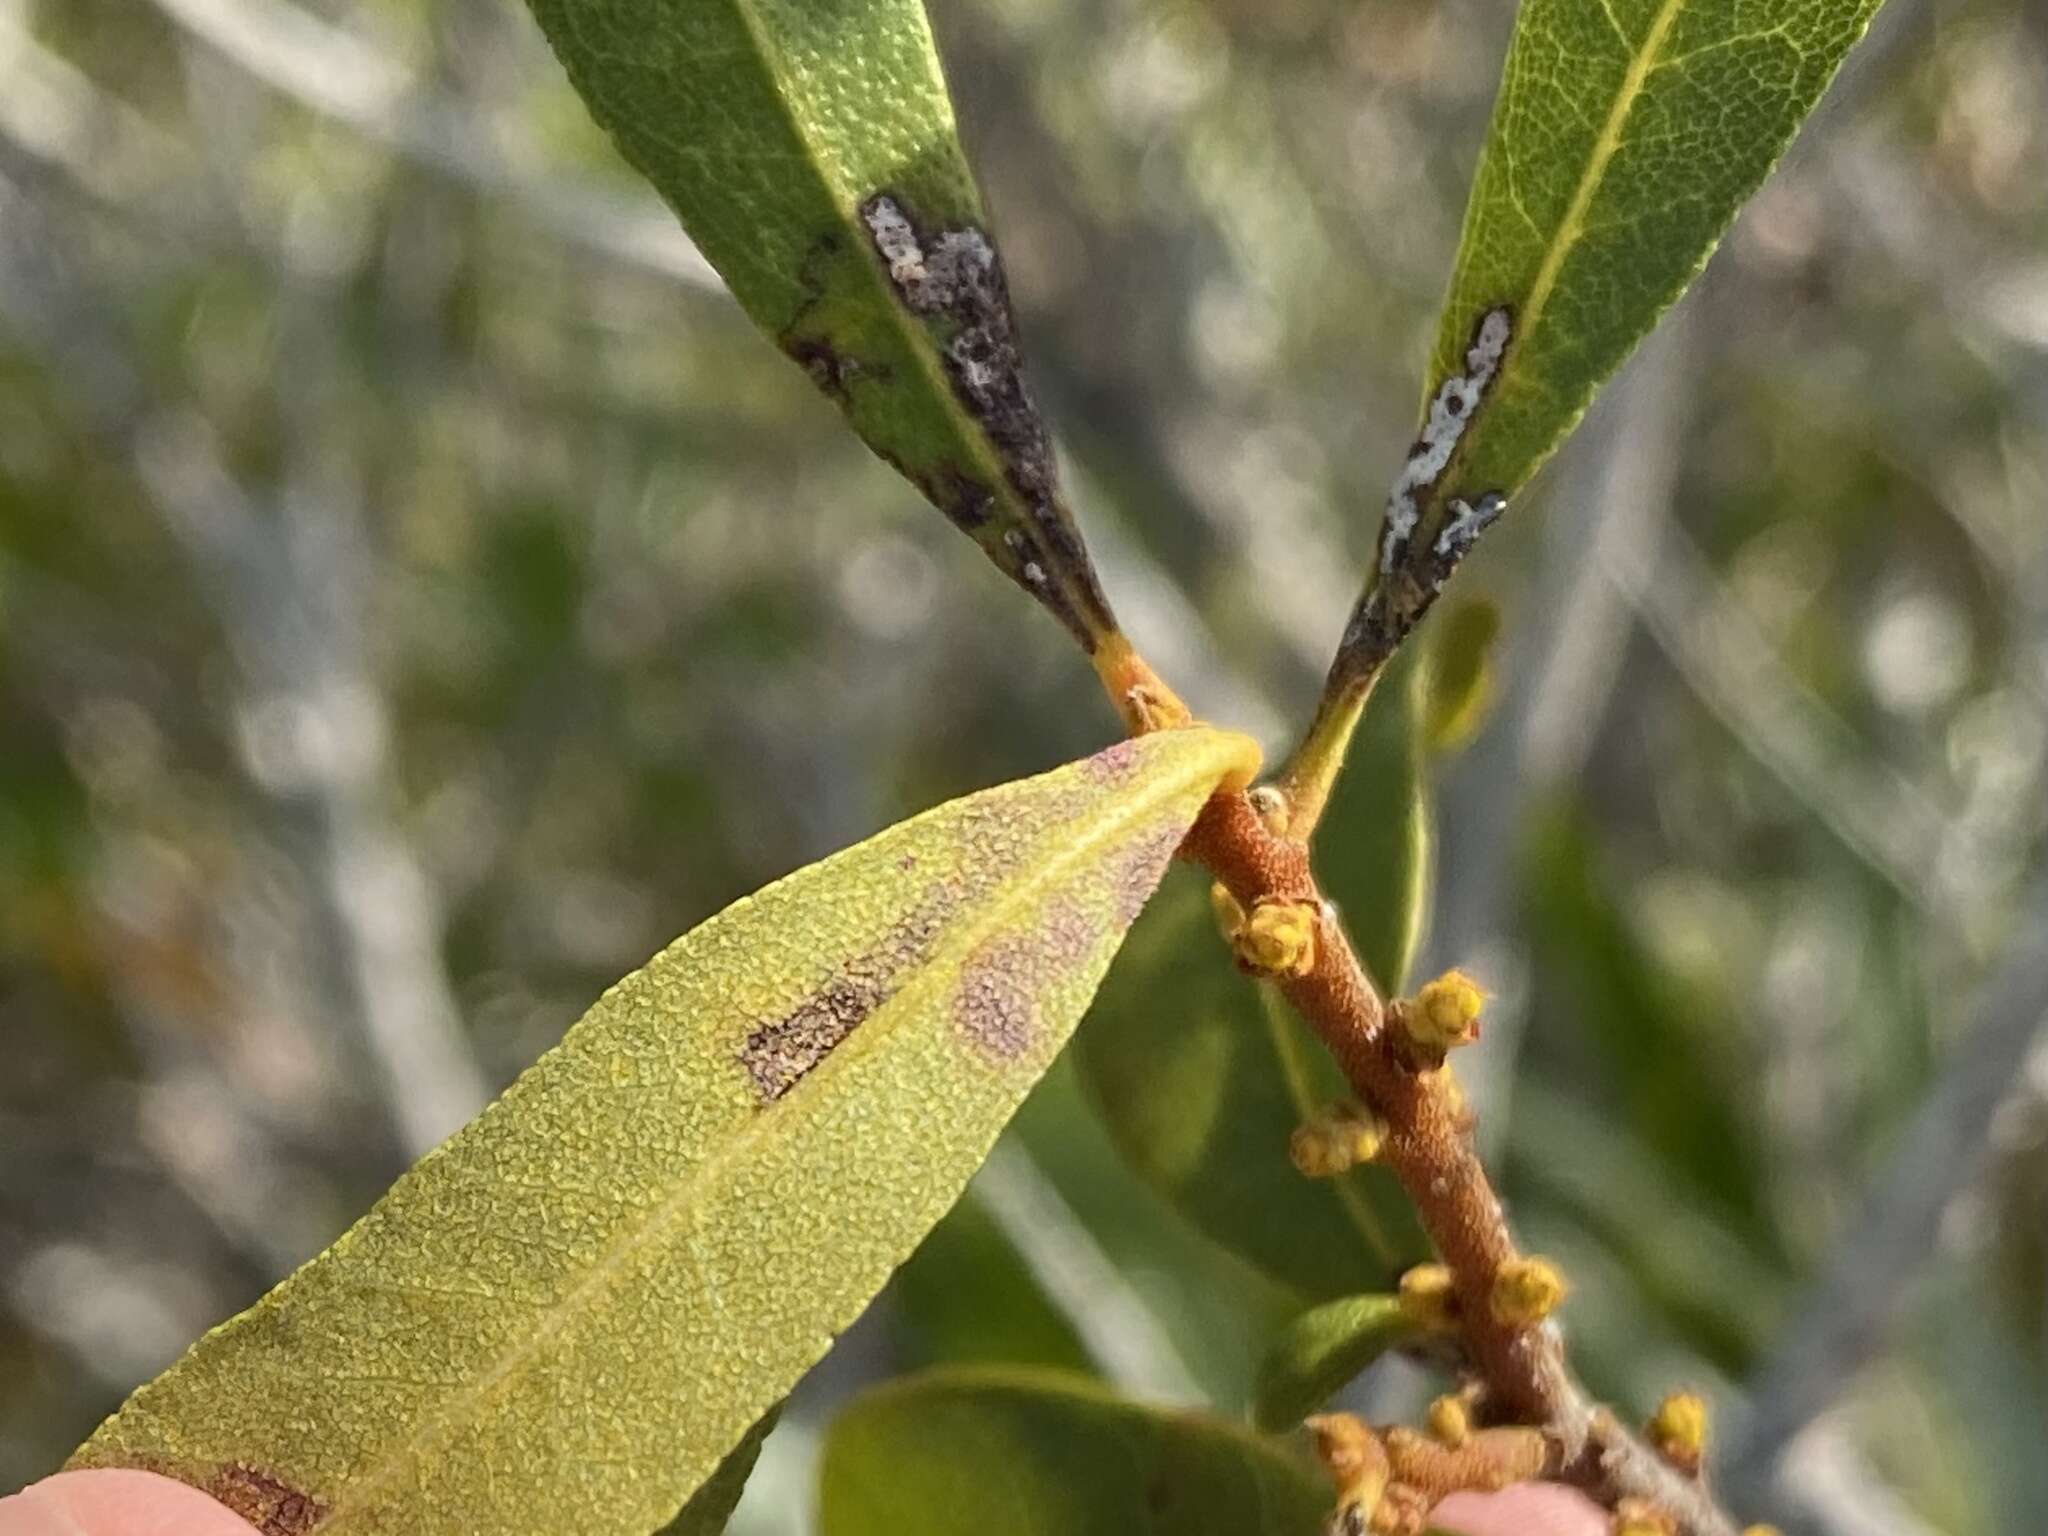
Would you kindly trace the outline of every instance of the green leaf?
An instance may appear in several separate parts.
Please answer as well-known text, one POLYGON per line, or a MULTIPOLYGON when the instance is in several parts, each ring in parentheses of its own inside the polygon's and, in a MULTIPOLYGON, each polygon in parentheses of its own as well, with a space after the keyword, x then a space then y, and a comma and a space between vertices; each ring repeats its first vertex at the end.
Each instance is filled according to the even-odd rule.
POLYGON ((711 1476, 699 1486, 673 1520, 661 1528, 655 1536, 722 1536, 741 1498, 768 1434, 773 1430, 781 1412, 779 1404, 764 1414, 720 1463, 711 1476))
POLYGON ((1238 974, 1216 932, 1204 877, 1178 871, 1136 926, 1075 1043, 1075 1063, 1125 1161, 1207 1235, 1305 1298, 1317 1300, 1384 1286, 1427 1251, 1407 1201, 1386 1171, 1366 1166, 1331 1180, 1306 1180, 1288 1159, 1289 1134, 1311 1113, 1345 1094, 1344 1083, 1326 1053, 1273 989, 1238 974))
POLYGON ((1006 1363, 1050 1366, 1081 1372, 1092 1371, 1092 1360, 1070 1322, 1047 1296, 972 1185, 967 1194, 932 1231, 895 1278, 892 1294, 917 1359, 933 1363, 1006 1363))
POLYGON ((953 113, 921 0, 529 0, 534 13, 595 119, 668 202, 751 318, 841 406, 855 430, 1093 652, 1117 630, 1058 488, 1048 431, 1024 383, 1007 286, 955 128, 953 113))
POLYGON ((1276 1445, 1231 1424, 1194 1414, 1168 1412, 1124 1401, 1087 1382, 1049 1372, 966 1370, 935 1373, 875 1389, 847 1408, 828 1434, 821 1477, 820 1536, 1130 1536, 1315 1536, 1331 1498, 1321 1477, 1276 1445))
POLYGON ((1423 738, 1429 754, 1450 755, 1462 749, 1476 735, 1492 706, 1496 685, 1493 649, 1502 624, 1499 605, 1480 597, 1450 605, 1435 618, 1429 649, 1431 661, 1423 738))
POLYGON ((1404 1313, 1396 1295, 1374 1294, 1341 1298, 1310 1310, 1291 1322, 1271 1346, 1260 1370, 1254 1405, 1254 1421, 1262 1430, 1279 1431, 1294 1427, 1384 1353, 1416 1340, 1420 1332, 1404 1313))
POLYGON ((1630 900, 1604 866, 1590 821, 1573 806, 1551 805, 1535 818, 1523 876, 1525 923, 1537 964, 1539 998, 1558 1000, 1554 1012, 1580 1030, 1592 1066, 1613 1088, 1621 1120, 1665 1171, 1714 1203, 1740 1232, 1762 1246, 1771 1241, 1766 1184, 1748 1111, 1755 1089, 1728 1029, 1732 1013, 1668 970, 1644 944, 1632 920, 1630 900))
POLYGON ((1427 398, 1434 402, 1444 381, 1474 373, 1470 356, 1484 317, 1505 307, 1511 339, 1475 410, 1466 402, 1465 428, 1431 493, 1437 507, 1512 493, 1524 484, 1579 419, 1598 388, 1697 273, 1735 213, 1780 156, 1874 13, 1878 0, 1524 0, 1468 207, 1459 255, 1439 331, 1427 398))
POLYGON ((774 884, 706 922, 613 989, 494 1106, 409 1173, 337 1244, 142 1390, 81 1449, 74 1464, 147 1466, 273 1514, 282 1500, 325 1532, 643 1532, 670 1518, 757 1420, 821 1355, 956 1198, 1006 1120, 1066 1040, 1122 936, 1210 792, 1255 770, 1257 752, 1245 738, 1198 727, 1121 743, 1083 762, 948 804, 774 884))

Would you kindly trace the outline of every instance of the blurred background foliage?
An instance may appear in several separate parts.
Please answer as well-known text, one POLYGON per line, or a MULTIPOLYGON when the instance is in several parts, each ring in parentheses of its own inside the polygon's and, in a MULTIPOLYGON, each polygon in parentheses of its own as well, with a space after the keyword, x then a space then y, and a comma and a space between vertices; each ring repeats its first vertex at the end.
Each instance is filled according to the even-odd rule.
MULTIPOLYGON (((935 801, 1079 755, 1115 729, 1067 640, 844 431, 829 405, 762 343, 592 127, 511 0, 0 0, 0 1488, 47 1473, 127 1390, 318 1248, 652 949, 747 890, 935 801)), ((1897 0, 1690 296, 1470 568, 1427 634, 1453 690, 1432 702, 1433 892, 1416 971, 1464 963, 1494 992, 1484 1043, 1463 1064, 1520 1225, 1577 1280, 1569 1329, 1591 1384, 1632 1415, 1681 1382, 1720 1404, 1731 1488, 1809 1530, 2015 1532, 2048 1511, 2048 1077, 2042 840, 2048 792, 2048 10, 2030 0, 1897 0)), ((1199 708, 1281 747, 1314 698, 1398 461, 1513 11, 1501 0, 934 0, 934 14, 1085 526, 1126 625, 1199 708)), ((1317 1278, 1229 1223, 1280 1186, 1282 1145, 1231 1146, 1233 1094, 1287 1117, 1211 1010, 1218 956, 1165 942, 1200 927, 1201 882, 1178 871, 1083 1034, 1183 1017, 1204 1058, 1174 1070, 1194 1194, 1126 1163, 1103 1120, 1104 1072, 1056 1069, 960 1208, 790 1404, 735 1526, 760 1536, 806 1529, 820 1432, 848 1393, 925 1361, 1014 1361, 1089 1371, 1141 1396, 1244 1412, 1260 1351, 1317 1278)), ((1412 878, 1414 847, 1373 831, 1374 769, 1323 866, 1363 930, 1412 878)), ((1428 1376, 1392 1360, 1351 1390, 1378 1413, 1411 1410, 1428 1376)))

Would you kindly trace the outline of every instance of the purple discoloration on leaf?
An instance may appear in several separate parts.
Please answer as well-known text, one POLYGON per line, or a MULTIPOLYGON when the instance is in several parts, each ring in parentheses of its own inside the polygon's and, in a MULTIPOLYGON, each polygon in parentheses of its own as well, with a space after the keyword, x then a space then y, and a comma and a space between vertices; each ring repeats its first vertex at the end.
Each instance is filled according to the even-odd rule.
POLYGON ((955 1019, 962 1033, 983 1055, 1005 1062, 1019 1059, 1030 1046, 1038 1022, 1032 984, 1042 968, 1042 959, 1032 944, 1014 937, 985 943, 966 963, 955 997, 955 1019))
POLYGON ((1182 841, 1182 832, 1177 824, 1168 824, 1148 834, 1119 856, 1112 868, 1111 881, 1117 921, 1125 927, 1134 922, 1156 890, 1182 841))
POLYGON ((1017 1061, 1029 1052, 1039 1033, 1038 996, 1062 976, 1080 969, 1104 938, 1104 924, 1073 897, 1056 897, 1049 903, 1035 932, 1003 935, 985 942, 965 962, 954 1000, 955 1023, 964 1037, 983 1055, 997 1062, 1017 1061))
POLYGON ((320 1500, 270 1475, 242 1464, 227 1464, 203 1487, 206 1493, 256 1527, 265 1536, 300 1536, 315 1529, 327 1516, 327 1507, 320 1500))
POLYGON ((1100 784, 1111 785, 1122 783, 1131 777, 1139 765, 1141 750, 1139 741, 1134 738, 1118 742, 1088 758, 1080 765, 1083 773, 1092 781, 1100 784))

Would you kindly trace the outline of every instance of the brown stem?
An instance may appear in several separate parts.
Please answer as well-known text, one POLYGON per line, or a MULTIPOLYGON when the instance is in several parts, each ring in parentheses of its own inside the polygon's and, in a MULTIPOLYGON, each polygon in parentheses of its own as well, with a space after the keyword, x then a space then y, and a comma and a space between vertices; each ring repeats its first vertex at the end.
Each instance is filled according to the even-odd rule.
POLYGON ((1650 1500, 1678 1519, 1686 1536, 1734 1536, 1735 1527, 1699 1483, 1682 1475, 1588 1400, 1565 1365, 1560 1335, 1552 1325, 1501 1322, 1494 1314, 1491 1299, 1502 1269, 1520 1256, 1501 1206, 1474 1148, 1469 1114, 1448 1068, 1424 1069, 1386 1021, 1386 1009, 1313 880, 1306 843, 1272 830, 1243 791, 1229 791, 1212 798, 1183 845, 1182 855, 1206 867, 1248 911, 1261 901, 1313 902, 1320 913, 1313 968, 1280 984, 1287 998, 1329 1048, 1354 1090, 1389 1126, 1380 1158, 1398 1177, 1453 1278, 1464 1342, 1498 1404, 1516 1421, 1540 1427, 1557 1443, 1560 1476, 1580 1484, 1610 1504, 1624 1496, 1650 1500))

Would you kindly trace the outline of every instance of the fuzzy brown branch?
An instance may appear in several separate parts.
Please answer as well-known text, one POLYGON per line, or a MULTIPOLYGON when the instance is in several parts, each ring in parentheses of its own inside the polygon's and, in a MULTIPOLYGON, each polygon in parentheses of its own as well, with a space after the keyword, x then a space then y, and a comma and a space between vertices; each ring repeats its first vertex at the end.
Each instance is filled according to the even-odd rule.
POLYGON ((1313 879, 1306 843, 1274 831, 1248 794, 1229 791, 1212 798, 1183 846, 1182 855, 1208 869, 1248 912, 1265 903, 1307 904, 1319 915, 1312 962, 1301 973, 1276 979, 1292 1005, 1321 1037, 1355 1091, 1389 1128, 1378 1158, 1398 1177, 1453 1278, 1459 1327, 1472 1362, 1484 1376, 1493 1401, 1513 1420, 1542 1429, 1558 1447, 1555 1476, 1586 1488, 1610 1507, 1625 1497, 1649 1501, 1673 1516, 1686 1536, 1735 1536, 1736 1527, 1699 1482, 1682 1474, 1588 1400, 1566 1367, 1560 1335, 1548 1321, 1522 1321, 1496 1303, 1504 1280, 1527 1266, 1473 1144, 1470 1113, 1449 1067, 1430 1065, 1397 1029, 1313 879))

